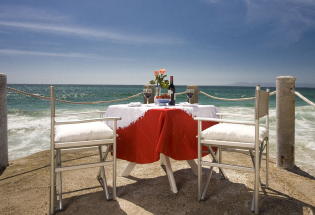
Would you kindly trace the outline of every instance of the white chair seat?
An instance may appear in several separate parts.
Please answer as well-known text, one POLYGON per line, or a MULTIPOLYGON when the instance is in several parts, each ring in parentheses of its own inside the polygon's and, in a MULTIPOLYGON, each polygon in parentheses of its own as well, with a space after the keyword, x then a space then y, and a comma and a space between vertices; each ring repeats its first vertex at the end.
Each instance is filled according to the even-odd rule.
POLYGON ((62 125, 58 125, 56 126, 55 135, 55 142, 58 143, 66 142, 87 141, 94 140, 109 139, 113 138, 113 130, 107 126, 104 122, 87 122, 89 123, 68 124, 62 125))
MULTIPOLYGON (((223 144, 221 145, 226 145, 238 147, 243 147, 254 148, 255 144, 255 126, 247 125, 235 124, 223 123, 219 123, 201 132, 201 137, 205 140, 230 141, 228 142, 232 142, 228 144, 223 144)), ((262 141, 266 136, 266 130, 264 127, 260 127, 259 130, 259 140, 262 141)))

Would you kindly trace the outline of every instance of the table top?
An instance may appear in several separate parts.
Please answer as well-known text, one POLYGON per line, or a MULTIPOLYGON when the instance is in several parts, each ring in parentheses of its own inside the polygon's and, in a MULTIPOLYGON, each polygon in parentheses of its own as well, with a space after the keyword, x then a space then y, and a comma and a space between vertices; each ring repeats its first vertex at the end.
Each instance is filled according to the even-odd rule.
MULTIPOLYGON (((197 104, 181 103, 174 106, 161 106, 154 104, 143 104, 134 102, 127 104, 111 105, 107 108, 106 112, 105 117, 121 117, 122 119, 118 121, 117 127, 120 128, 128 127, 131 124, 136 121, 140 118, 144 116, 147 111, 153 110, 170 111, 180 109, 182 110, 192 117, 206 117, 217 118, 216 113, 218 112, 218 108, 213 105, 203 105, 197 104)), ((111 123, 107 124, 111 127, 111 123)))

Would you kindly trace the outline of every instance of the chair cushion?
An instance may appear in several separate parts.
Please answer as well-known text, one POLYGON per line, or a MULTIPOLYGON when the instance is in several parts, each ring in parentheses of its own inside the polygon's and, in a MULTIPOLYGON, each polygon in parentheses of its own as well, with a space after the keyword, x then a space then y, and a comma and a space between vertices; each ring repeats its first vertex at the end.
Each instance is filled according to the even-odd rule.
MULTIPOLYGON (((250 143, 251 144, 246 144, 244 145, 253 147, 255 142, 255 126, 247 125, 236 124, 224 123, 220 123, 210 127, 202 132, 201 134, 202 138, 212 140, 226 141, 246 143, 250 143)), ((266 128, 260 126, 259 131, 259 140, 262 141, 266 136, 266 128)))
POLYGON ((90 122, 88 123, 69 124, 61 125, 57 125, 55 131, 55 142, 68 142, 85 141, 92 140, 109 139, 113 138, 113 133, 112 129, 107 126, 104 122, 90 122))

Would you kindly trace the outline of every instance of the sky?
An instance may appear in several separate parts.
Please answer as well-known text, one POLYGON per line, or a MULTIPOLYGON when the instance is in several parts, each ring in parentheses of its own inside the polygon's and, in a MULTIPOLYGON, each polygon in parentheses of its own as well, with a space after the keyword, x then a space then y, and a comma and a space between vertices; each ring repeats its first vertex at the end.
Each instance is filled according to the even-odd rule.
POLYGON ((9 83, 60 84, 144 84, 153 78, 153 71, 164 67, 168 74, 174 76, 175 85, 253 85, 259 83, 263 85, 274 85, 277 76, 290 75, 297 77, 297 86, 315 86, 315 0, 131 0, 66 0, 62 1, 0 0, 0 73, 6 73, 9 83))

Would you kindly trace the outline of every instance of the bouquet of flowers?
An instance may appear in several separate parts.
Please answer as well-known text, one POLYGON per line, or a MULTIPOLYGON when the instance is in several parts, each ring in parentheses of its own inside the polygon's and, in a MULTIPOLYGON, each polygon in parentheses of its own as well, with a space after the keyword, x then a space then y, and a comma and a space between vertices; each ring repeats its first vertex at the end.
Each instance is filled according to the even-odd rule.
POLYGON ((163 88, 168 89, 169 85, 169 81, 167 80, 163 80, 167 77, 166 72, 166 70, 164 69, 159 69, 161 70, 154 71, 154 75, 155 79, 150 81, 150 84, 154 84, 158 87, 162 87, 163 88))

